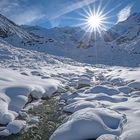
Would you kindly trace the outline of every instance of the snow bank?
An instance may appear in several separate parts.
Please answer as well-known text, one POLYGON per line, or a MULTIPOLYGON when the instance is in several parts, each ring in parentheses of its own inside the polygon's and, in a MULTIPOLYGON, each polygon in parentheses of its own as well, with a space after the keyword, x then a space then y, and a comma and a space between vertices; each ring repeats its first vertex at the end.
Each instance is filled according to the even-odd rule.
POLYGON ((0 131, 0 135, 4 135, 15 134, 19 132, 22 128, 25 123, 22 121, 15 120, 17 116, 18 116, 20 112, 25 106, 28 103, 29 99, 29 95, 33 96, 33 98, 40 99, 45 97, 49 97, 53 95, 58 89, 58 88, 61 84, 59 81, 51 79, 41 79, 40 77, 29 75, 28 76, 22 75, 15 71, 4 69, 0 69, 0 84, 1 82, 0 91, 0 124, 7 125, 6 130, 0 131))

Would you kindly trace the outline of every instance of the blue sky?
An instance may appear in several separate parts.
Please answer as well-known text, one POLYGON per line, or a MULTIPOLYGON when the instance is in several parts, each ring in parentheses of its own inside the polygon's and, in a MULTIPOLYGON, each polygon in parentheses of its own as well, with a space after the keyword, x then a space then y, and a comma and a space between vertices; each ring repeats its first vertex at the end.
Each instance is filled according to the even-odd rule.
POLYGON ((85 12, 89 7, 93 9, 94 6, 96 10, 101 4, 101 10, 103 10, 104 8, 103 14, 108 12, 109 10, 110 12, 111 13, 107 14, 108 19, 107 19, 110 24, 108 25, 109 27, 118 22, 121 21, 125 20, 129 15, 135 12, 140 12, 140 7, 139 9, 140 1, 140 0, 0 0, 0 12, 14 21, 18 24, 23 25, 21 24, 32 25, 37 25, 48 28, 59 26, 63 27, 64 26, 75 26, 79 25, 82 21, 81 20, 83 17, 82 18, 81 14, 85 14, 85 12))

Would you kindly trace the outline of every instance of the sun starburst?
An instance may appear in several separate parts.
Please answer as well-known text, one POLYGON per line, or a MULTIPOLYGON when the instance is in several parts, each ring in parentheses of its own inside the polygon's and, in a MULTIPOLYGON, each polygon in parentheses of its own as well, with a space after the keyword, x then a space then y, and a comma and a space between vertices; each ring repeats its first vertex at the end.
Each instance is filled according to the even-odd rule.
POLYGON ((90 32, 94 32, 92 31, 100 33, 102 30, 106 30, 107 27, 106 26, 108 16, 107 18, 106 14, 102 14, 103 12, 104 11, 100 10, 95 11, 95 9, 91 10, 93 9, 89 9, 89 11, 86 11, 86 14, 83 14, 83 23, 81 24, 86 30, 86 31, 90 32))

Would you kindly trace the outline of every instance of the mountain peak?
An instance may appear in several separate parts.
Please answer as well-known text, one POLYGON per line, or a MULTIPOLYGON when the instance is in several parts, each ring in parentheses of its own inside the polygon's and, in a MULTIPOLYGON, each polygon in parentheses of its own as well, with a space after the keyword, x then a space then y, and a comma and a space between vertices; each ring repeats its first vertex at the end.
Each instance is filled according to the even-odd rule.
POLYGON ((130 21, 134 23, 134 22, 139 23, 140 23, 140 13, 134 13, 130 15, 125 22, 130 22, 130 21))
POLYGON ((4 15, 0 14, 0 37, 4 37, 3 38, 7 37, 11 35, 16 35, 20 38, 27 39, 35 39, 37 38, 33 35, 32 35, 26 31, 24 30, 19 26, 12 21, 6 17, 4 15))

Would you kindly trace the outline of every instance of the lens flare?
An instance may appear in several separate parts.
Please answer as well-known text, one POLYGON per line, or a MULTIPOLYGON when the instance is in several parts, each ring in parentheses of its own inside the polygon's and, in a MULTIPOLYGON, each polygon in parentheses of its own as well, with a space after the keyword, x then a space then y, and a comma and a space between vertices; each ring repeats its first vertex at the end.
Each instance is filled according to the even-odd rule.
POLYGON ((95 15, 88 17, 88 20, 87 21, 89 25, 90 26, 94 28, 95 28, 99 27, 102 22, 101 19, 101 17, 97 15, 95 15))
POLYGON ((87 28, 87 31, 91 32, 95 31, 93 32, 100 32, 104 30, 106 30, 106 26, 105 25, 107 17, 106 16, 101 13, 103 12, 99 12, 99 13, 94 11, 89 13, 85 16, 84 23, 85 28, 87 28))

